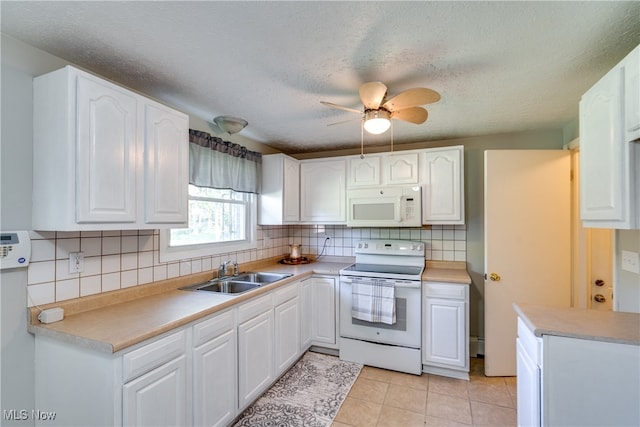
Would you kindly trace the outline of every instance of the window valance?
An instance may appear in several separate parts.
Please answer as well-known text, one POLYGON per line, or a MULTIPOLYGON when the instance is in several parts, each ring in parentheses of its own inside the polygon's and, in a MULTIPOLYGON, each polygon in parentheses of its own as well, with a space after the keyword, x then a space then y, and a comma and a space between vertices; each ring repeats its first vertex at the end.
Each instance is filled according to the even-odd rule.
POLYGON ((261 188, 261 177, 262 157, 261 153, 250 151, 246 147, 214 137, 205 132, 189 129, 189 183, 197 186, 221 189, 230 189, 240 192, 259 193, 261 188))

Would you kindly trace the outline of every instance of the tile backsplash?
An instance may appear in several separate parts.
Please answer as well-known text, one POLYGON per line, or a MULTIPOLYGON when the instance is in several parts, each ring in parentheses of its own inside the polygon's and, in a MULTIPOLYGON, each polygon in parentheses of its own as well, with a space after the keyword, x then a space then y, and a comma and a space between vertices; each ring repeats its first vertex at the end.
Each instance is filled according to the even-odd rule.
POLYGON ((27 275, 28 306, 51 303, 125 288, 216 269, 221 262, 228 259, 241 263, 268 258, 288 255, 289 243, 301 243, 303 254, 335 256, 353 256, 353 249, 359 240, 372 239, 393 239, 422 241, 426 243, 425 260, 466 261, 466 226, 433 226, 429 228, 350 228, 343 226, 305 225, 258 227, 256 249, 168 262, 159 262, 159 230, 71 232, 31 232, 32 253, 27 275), (81 273, 69 273, 69 253, 84 252, 84 267, 81 273))

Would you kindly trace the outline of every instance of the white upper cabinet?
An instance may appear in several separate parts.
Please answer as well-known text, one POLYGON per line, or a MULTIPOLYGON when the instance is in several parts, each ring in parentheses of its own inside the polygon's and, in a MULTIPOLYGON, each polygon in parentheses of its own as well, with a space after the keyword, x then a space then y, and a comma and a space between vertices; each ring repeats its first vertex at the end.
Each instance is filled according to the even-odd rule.
POLYGON ((422 180, 423 190, 423 224, 464 224, 465 220, 464 203, 464 155, 463 146, 453 146, 423 150, 422 156, 423 176, 422 180))
POLYGON ((188 144, 188 116, 95 76, 68 66, 34 79, 33 229, 63 231, 160 228, 187 226, 188 144))
POLYGON ((640 169, 640 149, 638 139, 640 135, 640 47, 637 47, 620 63, 595 84, 580 100, 580 189, 581 217, 586 227, 627 229, 640 228, 640 169))
POLYGON ((301 188, 300 221, 305 222, 312 222, 342 224, 346 223, 346 162, 344 158, 304 160, 300 164, 300 182, 301 188))
POLYGON ((348 166, 348 187, 357 187, 376 186, 381 184, 381 156, 377 155, 367 155, 363 157, 359 156, 349 157, 347 158, 348 166))
POLYGON ((274 154, 262 156, 262 191, 259 198, 259 225, 279 225, 298 222, 300 218, 300 177, 299 172, 300 168, 298 160, 283 154, 274 154))
POLYGON ((413 152, 405 154, 397 153, 388 153, 382 158, 383 176, 383 184, 393 185, 398 184, 417 184, 419 180, 418 169, 418 153, 413 152))
POLYGON ((353 156, 347 157, 348 165, 348 178, 347 185, 349 188, 386 185, 416 184, 419 182, 419 175, 418 152, 412 152, 408 153, 388 153, 365 155, 364 157, 358 156, 353 156))
MULTIPOLYGON (((38 126, 35 130, 34 147, 34 173, 47 175, 59 168, 47 161, 48 156, 42 158, 43 144, 48 144, 47 133, 53 143, 47 148, 51 150, 62 145, 64 151, 60 153, 68 156, 77 153, 76 171, 77 181, 76 219, 78 223, 105 222, 136 223, 136 164, 138 145, 136 133, 137 119, 137 101, 135 96, 120 88, 107 85, 96 79, 81 74, 75 79, 76 95, 76 105, 69 99, 70 116, 77 110, 77 120, 75 124, 77 131, 77 144, 73 143, 73 129, 64 129, 69 132, 60 141, 58 132, 38 126)), ((46 108, 46 104, 40 102, 41 86, 37 83, 35 96, 36 124, 40 124, 41 114, 40 108, 46 108)), ((34 179, 34 186, 39 188, 39 184, 58 187, 65 184, 59 180, 43 181, 34 179)), ((61 118, 60 125, 73 125, 73 117, 61 118)), ((73 76, 67 74, 69 86, 73 85, 73 76)), ((64 172, 71 175, 71 169, 64 172)), ((59 82, 62 90, 64 82, 59 82)), ((71 99, 73 93, 67 93, 71 99)), ((73 179, 73 175, 66 178, 73 179)))
POLYGON ((145 223, 152 225, 167 223, 172 224, 183 224, 187 222, 188 214, 187 210, 188 202, 188 134, 189 130, 188 117, 160 104, 150 101, 144 101, 144 123, 145 127, 144 142, 144 171, 145 223), (187 148, 181 150, 181 145, 187 148))

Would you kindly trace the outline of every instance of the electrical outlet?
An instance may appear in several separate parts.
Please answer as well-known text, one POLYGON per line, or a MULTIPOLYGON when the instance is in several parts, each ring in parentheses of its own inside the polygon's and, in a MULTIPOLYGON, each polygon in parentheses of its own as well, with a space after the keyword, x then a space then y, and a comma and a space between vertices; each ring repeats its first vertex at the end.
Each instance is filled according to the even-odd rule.
POLYGON ((84 266, 84 252, 79 252, 75 253, 69 253, 69 274, 75 273, 79 273, 83 272, 84 266))
POLYGON ((622 269, 633 273, 640 274, 640 253, 636 252, 622 250, 622 269))

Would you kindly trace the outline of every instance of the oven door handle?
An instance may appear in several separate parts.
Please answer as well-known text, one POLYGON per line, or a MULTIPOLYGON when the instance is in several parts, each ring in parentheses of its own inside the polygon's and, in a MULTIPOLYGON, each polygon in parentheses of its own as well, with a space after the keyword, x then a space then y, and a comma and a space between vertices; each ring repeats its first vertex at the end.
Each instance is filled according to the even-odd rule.
POLYGON ((393 284, 397 288, 421 288, 421 281, 407 280, 394 280, 384 279, 364 278, 348 276, 340 276, 340 282, 350 285, 356 280, 366 282, 371 282, 374 280, 383 280, 387 284, 393 284))

